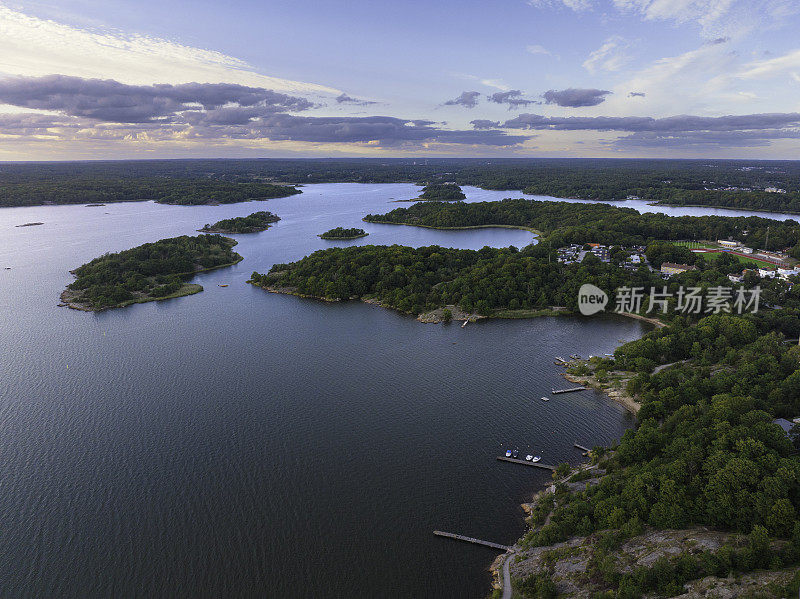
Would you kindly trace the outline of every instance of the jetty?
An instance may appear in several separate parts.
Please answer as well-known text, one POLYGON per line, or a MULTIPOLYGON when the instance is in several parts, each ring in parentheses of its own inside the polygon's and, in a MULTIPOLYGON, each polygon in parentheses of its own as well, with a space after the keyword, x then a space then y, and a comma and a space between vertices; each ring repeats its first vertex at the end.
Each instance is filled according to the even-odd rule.
POLYGON ((504 552, 509 551, 511 547, 489 541, 479 539, 457 534, 434 530, 433 534, 437 536, 449 538, 460 541, 467 542, 484 546, 499 550, 504 552))
POLYGON ((553 471, 557 468, 551 465, 545 464, 541 462, 536 462, 528 461, 521 459, 514 458, 502 456, 498 456, 496 460, 509 462, 527 466, 539 468, 553 471))
POLYGON ((587 452, 591 451, 591 449, 581 445, 576 442, 574 443, 574 447, 587 452))
POLYGON ((558 394, 574 392, 586 390, 588 388, 584 386, 580 386, 578 387, 571 388, 565 389, 560 389, 558 390, 554 389, 550 392, 553 394, 558 394))

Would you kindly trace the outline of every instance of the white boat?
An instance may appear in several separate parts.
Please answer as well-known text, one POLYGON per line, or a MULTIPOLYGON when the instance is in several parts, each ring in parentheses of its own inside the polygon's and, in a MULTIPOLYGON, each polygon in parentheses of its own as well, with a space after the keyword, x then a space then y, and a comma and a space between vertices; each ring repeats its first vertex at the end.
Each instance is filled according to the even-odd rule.
POLYGON ((549 398, 544 396, 542 396, 541 399, 543 401, 549 401, 549 398))
POLYGON ((541 456, 534 456, 531 461, 535 463, 535 462, 539 462, 541 460, 541 456))
POLYGON ((526 461, 532 461, 533 457, 532 455, 528 454, 525 458, 526 461))
POLYGON ((512 451, 510 450, 506 450, 505 455, 507 457, 511 457, 512 453, 512 451))

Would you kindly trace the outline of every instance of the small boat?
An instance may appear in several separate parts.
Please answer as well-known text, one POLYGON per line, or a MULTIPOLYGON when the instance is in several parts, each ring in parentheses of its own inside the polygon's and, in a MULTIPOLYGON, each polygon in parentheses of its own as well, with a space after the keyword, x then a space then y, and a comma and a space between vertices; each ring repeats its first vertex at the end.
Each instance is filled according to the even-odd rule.
POLYGON ((531 461, 534 463, 541 461, 541 456, 536 455, 538 456, 533 457, 531 461))
POLYGON ((506 450, 505 455, 507 457, 511 457, 512 453, 512 451, 510 450, 506 450))
POLYGON ((532 461, 533 457, 532 455, 528 454, 525 458, 526 461, 532 461))
POLYGON ((512 457, 516 459, 517 458, 518 458, 519 453, 517 449, 514 449, 512 453, 512 457))
POLYGON ((228 284, 218 284, 219 287, 227 287, 230 285, 228 284))
POLYGON ((544 396, 543 395, 540 399, 543 401, 549 401, 549 398, 544 396))

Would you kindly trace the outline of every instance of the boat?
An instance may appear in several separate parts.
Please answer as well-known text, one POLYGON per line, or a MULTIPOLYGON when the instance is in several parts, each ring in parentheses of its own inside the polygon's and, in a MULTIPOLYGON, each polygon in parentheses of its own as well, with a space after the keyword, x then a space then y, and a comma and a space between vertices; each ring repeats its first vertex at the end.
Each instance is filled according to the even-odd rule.
POLYGON ((543 401, 549 401, 549 398, 547 397, 542 396, 540 399, 543 401))
POLYGON ((517 449, 514 449, 512 453, 512 457, 516 459, 517 458, 518 458, 519 453, 517 449))
POLYGON ((507 457, 511 457, 512 453, 512 451, 510 450, 506 450, 505 455, 507 457))
POLYGON ((540 461, 541 460, 541 456, 540 456, 536 455, 538 456, 533 457, 531 461, 535 463, 540 461))
POLYGON ((526 461, 532 461, 533 457, 532 455, 528 454, 525 458, 526 461))
POLYGON ((230 285, 228 284, 218 284, 219 287, 227 287, 230 285))

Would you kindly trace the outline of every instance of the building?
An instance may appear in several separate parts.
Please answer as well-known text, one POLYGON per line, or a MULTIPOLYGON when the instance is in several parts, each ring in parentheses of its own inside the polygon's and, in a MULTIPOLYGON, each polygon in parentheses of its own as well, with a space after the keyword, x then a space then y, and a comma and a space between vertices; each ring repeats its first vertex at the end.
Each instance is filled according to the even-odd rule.
POLYGON ((669 276, 681 273, 692 270, 697 270, 697 267, 689 265, 683 264, 679 264, 668 262, 664 262, 661 266, 661 273, 669 276))
POLYGON ((735 241, 725 240, 718 240, 717 243, 722 246, 725 247, 732 248, 737 247, 739 246, 739 242, 735 241))
POLYGON ((776 270, 766 269, 759 268, 758 270, 760 278, 773 278, 776 276, 777 272, 776 270))
POLYGON ((753 254, 754 250, 751 248, 744 246, 743 246, 738 250, 745 254, 753 254))
POLYGON ((779 425, 783 430, 785 435, 791 439, 792 437, 791 433, 796 423, 792 421, 782 418, 773 419, 773 423, 779 425))

